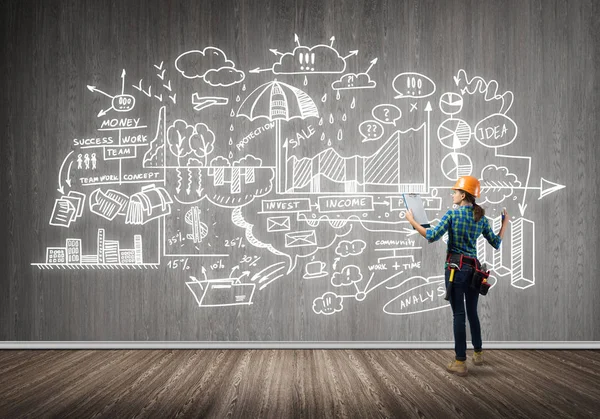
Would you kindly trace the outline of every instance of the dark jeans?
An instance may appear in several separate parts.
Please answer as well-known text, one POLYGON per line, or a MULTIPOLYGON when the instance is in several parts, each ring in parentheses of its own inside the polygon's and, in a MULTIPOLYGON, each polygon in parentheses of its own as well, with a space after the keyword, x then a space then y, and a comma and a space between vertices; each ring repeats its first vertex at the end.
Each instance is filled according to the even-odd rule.
MULTIPOLYGON (((466 333, 465 310, 465 300, 466 302, 466 316, 469 321, 473 346, 476 351, 480 351, 482 347, 480 324, 477 310, 479 291, 470 287, 470 283, 473 273, 473 266, 463 264, 461 270, 456 269, 453 280, 454 284, 450 298, 450 302, 453 314, 453 326, 455 345, 456 360, 462 361, 466 360, 466 333)), ((445 275, 445 281, 447 287, 449 283, 450 270, 446 268, 445 275)))

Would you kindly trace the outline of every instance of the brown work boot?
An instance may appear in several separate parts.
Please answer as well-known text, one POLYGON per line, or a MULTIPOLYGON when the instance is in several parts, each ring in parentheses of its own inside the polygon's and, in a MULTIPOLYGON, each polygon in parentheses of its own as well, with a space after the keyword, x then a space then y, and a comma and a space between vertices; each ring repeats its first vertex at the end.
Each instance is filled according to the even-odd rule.
POLYGON ((467 370, 467 366, 465 361, 460 361, 454 360, 449 364, 447 365, 446 370, 450 372, 460 376, 466 376, 468 372, 467 370))
POLYGON ((482 365, 484 362, 483 356, 483 352, 481 351, 477 352, 474 352, 473 355, 472 360, 474 365, 482 365))

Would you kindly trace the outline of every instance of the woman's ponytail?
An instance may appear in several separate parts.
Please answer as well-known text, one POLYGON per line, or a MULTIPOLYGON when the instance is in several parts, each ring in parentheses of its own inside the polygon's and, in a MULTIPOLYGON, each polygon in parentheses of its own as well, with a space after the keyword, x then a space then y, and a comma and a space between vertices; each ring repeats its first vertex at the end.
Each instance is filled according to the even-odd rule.
POLYGON ((479 222, 481 218, 485 215, 485 211, 484 208, 483 208, 474 202, 473 203, 473 210, 474 218, 475 222, 479 222))
POLYGON ((473 213, 475 222, 479 222, 481 218, 485 215, 485 210, 475 202, 475 197, 469 193, 465 192, 465 200, 473 205, 473 213))

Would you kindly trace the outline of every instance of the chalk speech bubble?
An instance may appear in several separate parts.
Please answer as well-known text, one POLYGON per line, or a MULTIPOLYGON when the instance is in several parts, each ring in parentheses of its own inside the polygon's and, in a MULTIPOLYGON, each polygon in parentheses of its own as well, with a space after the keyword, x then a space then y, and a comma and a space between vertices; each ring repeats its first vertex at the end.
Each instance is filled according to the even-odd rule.
POLYGON ((381 123, 375 120, 368 120, 362 122, 359 126, 359 131, 363 138, 361 142, 375 141, 381 138, 384 132, 383 127, 381 123))
POLYGON ((393 80, 392 85, 398 95, 394 97, 395 99, 402 98, 424 98, 432 95, 436 90, 436 86, 433 80, 422 74, 414 72, 406 72, 397 75, 393 80))
POLYGON ((480 144, 490 148, 497 148, 506 146, 512 143, 516 138, 518 130, 517 126, 514 121, 505 115, 500 113, 489 115, 489 116, 478 122, 473 132, 476 139, 480 144))
POLYGON ((112 102, 112 107, 115 111, 120 112, 126 112, 132 110, 135 105, 135 97, 131 95, 127 94, 123 94, 121 95, 117 95, 113 97, 112 102))
POLYGON ((390 104, 381 104, 376 106, 372 110, 372 114, 375 119, 383 124, 392 124, 396 127, 396 121, 402 117, 402 113, 400 109, 394 105, 390 104))

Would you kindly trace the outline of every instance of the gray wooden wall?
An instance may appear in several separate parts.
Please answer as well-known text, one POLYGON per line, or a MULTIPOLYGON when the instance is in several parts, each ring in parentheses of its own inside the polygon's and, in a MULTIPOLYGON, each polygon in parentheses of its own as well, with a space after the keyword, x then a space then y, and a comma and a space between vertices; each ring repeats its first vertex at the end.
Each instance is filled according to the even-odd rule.
POLYGON ((428 244, 404 221, 400 192, 418 191, 427 199, 428 216, 435 224, 451 205, 450 188, 457 173, 470 173, 482 179, 485 191, 480 200, 492 221, 506 206, 512 222, 499 253, 482 244, 480 257, 493 266, 493 289, 479 304, 484 341, 600 341, 599 228, 598 78, 599 4, 593 1, 268 1, 40 1, 5 1, 2 13, 3 135, 1 141, 1 210, 0 341, 452 341, 451 311, 440 295, 445 243, 428 244), (81 239, 80 263, 49 263, 48 248, 58 248, 56 258, 66 252, 66 239, 81 239), (290 120, 277 120, 269 113, 278 92, 286 98, 290 120), (112 143, 86 148, 80 140, 112 137, 112 143), (140 126, 101 131, 113 122, 140 126), (137 146, 122 147, 131 135, 141 138, 137 146), (270 204, 293 208, 269 213, 270 204), (159 206, 161 191, 168 204, 159 206))

